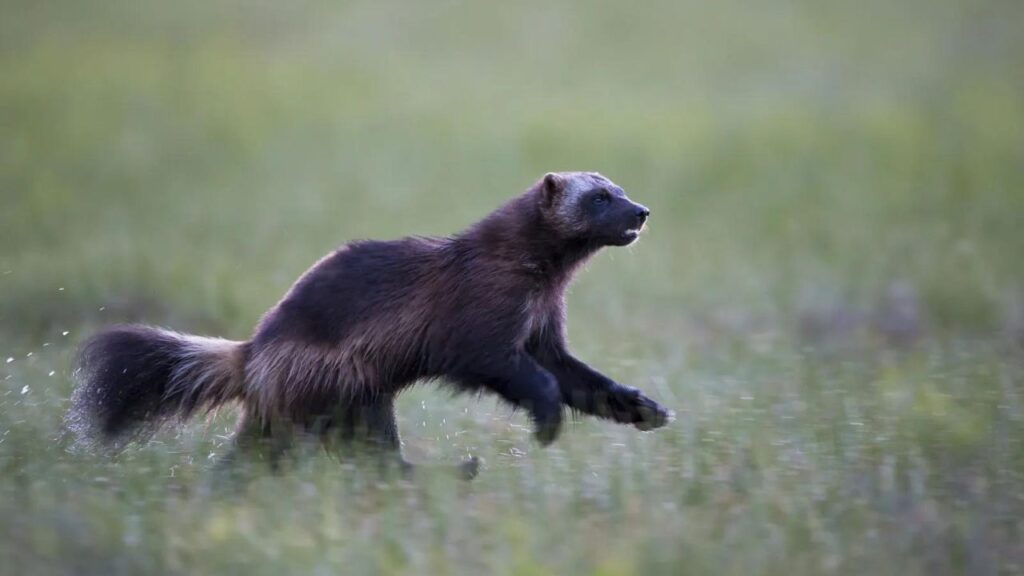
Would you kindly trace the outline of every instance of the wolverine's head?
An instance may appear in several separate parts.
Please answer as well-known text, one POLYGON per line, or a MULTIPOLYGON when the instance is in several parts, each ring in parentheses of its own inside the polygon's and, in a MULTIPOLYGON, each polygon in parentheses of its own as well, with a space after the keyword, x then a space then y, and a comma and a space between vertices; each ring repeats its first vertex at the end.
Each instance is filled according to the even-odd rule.
POLYGON ((644 206, 631 201, 620 187, 596 172, 561 172, 547 174, 537 186, 542 209, 547 219, 566 237, 590 240, 604 246, 624 246, 636 241, 651 211, 644 206))

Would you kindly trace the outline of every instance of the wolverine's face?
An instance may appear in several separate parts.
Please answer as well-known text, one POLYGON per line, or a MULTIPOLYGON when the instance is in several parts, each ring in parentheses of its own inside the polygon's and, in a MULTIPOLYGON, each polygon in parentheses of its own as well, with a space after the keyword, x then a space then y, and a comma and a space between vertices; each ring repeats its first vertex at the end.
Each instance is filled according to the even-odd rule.
POLYGON ((565 236, 589 239, 602 245, 623 246, 630 244, 638 238, 651 211, 644 206, 631 201, 620 187, 599 174, 590 172, 547 173, 542 183, 542 194, 546 211, 565 236))

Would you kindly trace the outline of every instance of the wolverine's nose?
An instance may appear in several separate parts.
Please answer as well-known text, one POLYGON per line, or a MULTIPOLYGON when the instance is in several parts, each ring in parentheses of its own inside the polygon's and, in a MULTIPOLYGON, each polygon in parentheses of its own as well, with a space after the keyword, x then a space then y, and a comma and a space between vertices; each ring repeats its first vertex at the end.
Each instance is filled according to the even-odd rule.
POLYGON ((646 207, 642 205, 636 205, 635 213, 639 221, 643 223, 646 221, 650 214, 650 210, 646 207))

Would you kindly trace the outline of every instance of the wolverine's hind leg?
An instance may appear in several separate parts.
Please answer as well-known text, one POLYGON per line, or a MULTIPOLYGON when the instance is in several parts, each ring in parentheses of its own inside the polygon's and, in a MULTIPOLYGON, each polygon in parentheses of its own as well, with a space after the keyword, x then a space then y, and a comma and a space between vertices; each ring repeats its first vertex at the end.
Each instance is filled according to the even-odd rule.
MULTIPOLYGON (((369 401, 356 402, 339 410, 328 427, 321 433, 327 447, 341 459, 345 459, 355 455, 367 457, 375 461, 385 470, 396 470, 406 477, 411 477, 416 468, 403 457, 398 429, 393 396, 385 396, 369 401)), ((460 464, 457 469, 458 475, 466 479, 471 479, 477 475, 479 462, 475 457, 460 464)))
POLYGON ((283 423, 276 423, 259 418, 247 411, 243 413, 239 420, 229 448, 226 453, 219 457, 212 470, 212 483, 216 490, 235 489, 244 485, 244 481, 260 468, 268 467, 275 472, 279 471, 283 461, 294 444, 293 426, 283 423))
POLYGON ((340 459, 367 458, 377 461, 384 468, 395 468, 404 473, 412 467, 405 461, 401 452, 401 444, 394 412, 394 402, 391 396, 364 401, 354 402, 349 405, 341 407, 322 423, 318 422, 313 423, 311 431, 320 435, 327 449, 340 459))

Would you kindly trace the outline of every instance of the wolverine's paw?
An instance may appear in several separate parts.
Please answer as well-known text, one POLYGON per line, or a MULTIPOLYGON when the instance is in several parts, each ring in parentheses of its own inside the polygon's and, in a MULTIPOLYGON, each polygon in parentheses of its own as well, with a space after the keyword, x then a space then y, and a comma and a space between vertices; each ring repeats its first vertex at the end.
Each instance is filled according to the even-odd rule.
POLYGON ((560 408, 549 413, 542 414, 534 413, 535 432, 534 433, 537 440, 542 446, 547 446, 556 440, 560 433, 562 421, 562 413, 560 408))
POLYGON ((665 426, 672 418, 672 413, 668 410, 636 389, 629 387, 624 387, 623 392, 616 398, 617 410, 616 419, 622 422, 632 424, 641 431, 648 431, 665 426))
POLYGON ((477 477, 481 463, 480 457, 472 456, 465 460, 458 465, 457 470, 458 476, 462 479, 468 481, 472 480, 477 477))
POLYGON ((648 431, 662 427, 674 419, 674 414, 649 398, 643 397, 649 404, 643 406, 638 409, 639 418, 634 422, 634 426, 639 430, 644 431, 648 431))

